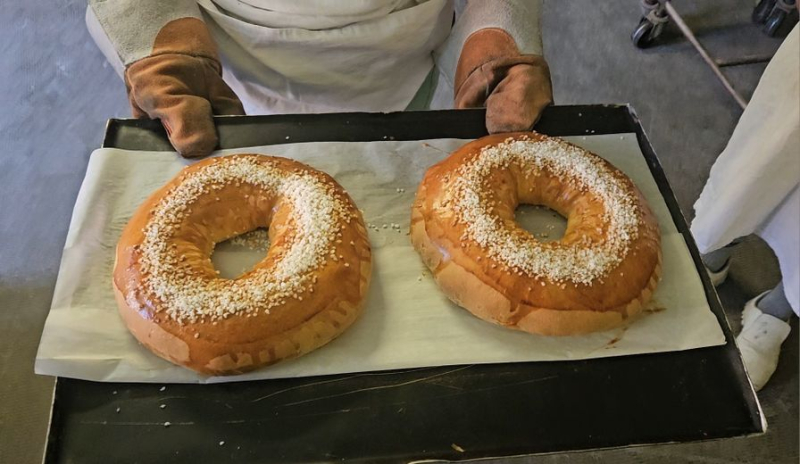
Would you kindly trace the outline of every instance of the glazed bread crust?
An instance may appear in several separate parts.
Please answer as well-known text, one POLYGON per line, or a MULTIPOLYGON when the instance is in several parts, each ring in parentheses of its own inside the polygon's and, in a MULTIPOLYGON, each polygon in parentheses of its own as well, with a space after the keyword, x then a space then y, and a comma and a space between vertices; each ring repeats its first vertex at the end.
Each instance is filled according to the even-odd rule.
MULTIPOLYGON (((627 177, 605 160, 566 142, 534 133, 512 133, 485 137, 467 144, 428 170, 417 192, 411 219, 411 241, 441 289, 451 300, 480 318, 499 325, 541 335, 573 335, 605 330, 623 325, 639 314, 655 290, 661 275, 661 250, 658 224, 641 193, 627 177), (459 185, 464 179, 464 166, 476 163, 484 149, 500 146, 516 147, 513 142, 535 145, 545 142, 551 146, 584 156, 617 186, 630 201, 624 205, 637 229, 624 243, 624 252, 617 258, 609 261, 604 272, 581 279, 562 278, 552 267, 559 267, 559 261, 538 274, 510 264, 503 256, 493 255, 475 239, 459 207, 464 203, 459 185)), ((568 218, 568 226, 563 238, 554 242, 532 244, 544 254, 570 248, 579 250, 597 248, 608 242, 612 231, 608 224, 605 204, 601 195, 575 182, 568 171, 557 176, 548 168, 532 169, 513 162, 503 169, 491 169, 485 179, 491 195, 484 200, 491 203, 486 209, 501 225, 507 237, 519 237, 520 243, 527 244, 537 240, 514 223, 514 211, 520 203, 545 205, 568 218)))
MULTIPOLYGON (((171 181, 148 198, 135 212, 123 232, 117 246, 113 282, 120 313, 131 333, 144 345, 160 357, 206 375, 226 375, 242 373, 310 352, 337 337, 356 320, 364 303, 371 274, 371 251, 361 215, 346 192, 329 176, 293 160, 257 155, 236 155, 205 160, 186 168, 171 181), (161 220, 160 212, 183 184, 200 175, 207 175, 236 162, 251 172, 269 171, 270 176, 298 178, 334 198, 337 209, 330 224, 311 230, 303 229, 301 208, 319 207, 289 198, 278 189, 244 181, 221 182, 193 197, 181 214, 173 217, 169 231, 154 239, 153 222, 161 220), (270 243, 268 255, 251 270, 235 279, 221 279, 209 260, 215 244, 259 227, 268 227, 270 243), (323 253, 313 266, 291 266, 293 248, 302 245, 323 253), (261 295, 271 288, 280 288, 281 282, 296 283, 280 296, 261 295), (276 281, 282 265, 284 269, 297 269, 299 273, 276 281), (200 305, 180 304, 188 295, 200 305), (198 287, 194 293, 187 293, 181 285, 198 287)), ((307 195, 298 189, 293 196, 307 195)))

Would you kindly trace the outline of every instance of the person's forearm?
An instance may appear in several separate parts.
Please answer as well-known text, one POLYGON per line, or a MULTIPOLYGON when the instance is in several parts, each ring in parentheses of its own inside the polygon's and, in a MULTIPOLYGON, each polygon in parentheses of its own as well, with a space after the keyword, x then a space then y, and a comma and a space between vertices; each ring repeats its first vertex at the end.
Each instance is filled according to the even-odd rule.
POLYGON ((520 53, 532 55, 543 55, 543 48, 540 27, 540 18, 542 7, 542 0, 461 0, 456 2, 456 21, 450 36, 441 49, 436 52, 435 57, 437 65, 450 84, 454 86, 456 67, 464 44, 470 35, 482 29, 491 28, 498 28, 504 30, 513 38, 520 53))
POLYGON ((543 55, 543 49, 540 24, 542 5, 542 0, 497 0, 488 2, 480 0, 460 0, 456 6, 457 22, 455 26, 464 28, 463 34, 466 38, 472 33, 484 28, 500 28, 509 33, 514 39, 521 54, 543 55))
POLYGON ((134 118, 147 117, 161 121, 172 144, 181 155, 188 157, 205 156, 216 147, 218 139, 213 120, 213 114, 244 114, 241 102, 222 79, 222 70, 216 45, 200 15, 197 4, 192 0, 90 0, 89 6, 116 53, 123 68, 123 75, 134 118))
POLYGON ((194 0, 89 0, 88 4, 117 53, 124 67, 152 54, 155 40, 159 33, 168 23, 183 18, 193 18, 203 21, 198 6, 194 0))
POLYGON ((449 79, 454 91, 454 107, 460 109, 486 107, 486 128, 491 133, 531 130, 546 107, 553 103, 552 88, 549 68, 543 56, 539 22, 541 0, 472 1, 466 0, 457 7, 456 22, 437 65, 445 79, 449 79))

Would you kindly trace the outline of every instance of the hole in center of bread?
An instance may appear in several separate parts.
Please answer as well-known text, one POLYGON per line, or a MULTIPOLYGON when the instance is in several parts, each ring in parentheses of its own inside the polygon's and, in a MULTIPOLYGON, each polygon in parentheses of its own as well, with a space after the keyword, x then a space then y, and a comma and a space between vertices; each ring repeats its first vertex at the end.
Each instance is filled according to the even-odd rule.
POLYGON ((563 237, 567 227, 567 219, 556 211, 542 205, 538 205, 520 204, 515 211, 515 220, 520 227, 528 232, 541 242, 557 241, 563 237))
POLYGON ((269 237, 267 228, 257 228, 225 241, 217 243, 211 256, 211 261, 215 269, 219 271, 219 277, 227 279, 234 279, 253 269, 253 267, 266 257, 269 247, 269 237))

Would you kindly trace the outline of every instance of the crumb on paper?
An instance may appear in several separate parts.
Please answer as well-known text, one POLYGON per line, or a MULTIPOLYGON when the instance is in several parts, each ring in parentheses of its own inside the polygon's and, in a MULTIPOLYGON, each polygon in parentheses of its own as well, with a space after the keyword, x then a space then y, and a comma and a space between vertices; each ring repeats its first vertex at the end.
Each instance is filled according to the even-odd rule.
POLYGON ((462 453, 466 451, 460 446, 454 443, 452 443, 451 446, 452 449, 460 453, 462 453))
POLYGON ((606 345, 605 347, 606 349, 611 348, 616 348, 616 344, 622 339, 626 332, 628 328, 628 326, 623 326, 619 331, 616 336, 609 341, 606 345))
POLYGON ((648 302, 647 307, 643 309, 643 312, 649 314, 653 314, 661 312, 666 310, 667 308, 661 304, 654 298, 648 302))

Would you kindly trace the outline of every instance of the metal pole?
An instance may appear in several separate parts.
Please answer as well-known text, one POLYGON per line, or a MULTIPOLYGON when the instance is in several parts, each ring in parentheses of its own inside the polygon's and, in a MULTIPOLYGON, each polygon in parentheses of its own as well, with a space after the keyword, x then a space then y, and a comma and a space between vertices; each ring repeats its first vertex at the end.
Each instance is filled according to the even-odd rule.
POLYGON ((745 65, 749 64, 753 64, 769 62, 773 55, 747 55, 739 58, 721 59, 716 59, 715 62, 720 68, 724 67, 745 65))
POLYGON ((692 44, 710 67, 727 90, 740 106, 743 110, 748 104, 741 95, 736 91, 706 50, 700 43, 669 1, 665 1, 664 5, 668 14, 684 35, 692 44))

